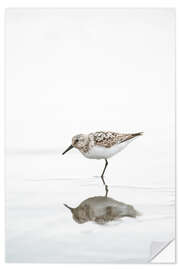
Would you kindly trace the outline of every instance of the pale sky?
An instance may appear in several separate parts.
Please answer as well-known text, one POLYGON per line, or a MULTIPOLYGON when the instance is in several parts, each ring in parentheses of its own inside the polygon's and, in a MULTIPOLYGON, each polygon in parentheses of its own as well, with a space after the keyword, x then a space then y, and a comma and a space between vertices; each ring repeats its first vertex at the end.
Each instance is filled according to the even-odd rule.
POLYGON ((100 130, 107 130, 123 132, 144 131, 146 134, 147 144, 152 144, 156 141, 162 149, 172 139, 174 122, 174 109, 175 67, 174 63, 175 49, 175 13, 173 9, 115 9, 88 9, 76 9, 64 10, 56 9, 44 10, 8 9, 6 16, 6 110, 7 144, 8 148, 53 148, 66 146, 73 135, 80 133, 87 133, 100 130))

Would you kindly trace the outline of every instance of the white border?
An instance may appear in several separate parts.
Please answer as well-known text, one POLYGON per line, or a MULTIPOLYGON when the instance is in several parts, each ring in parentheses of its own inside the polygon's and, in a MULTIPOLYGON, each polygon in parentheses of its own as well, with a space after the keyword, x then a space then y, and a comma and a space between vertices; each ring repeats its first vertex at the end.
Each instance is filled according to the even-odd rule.
MULTIPOLYGON (((4 263, 5 251, 4 247, 5 233, 5 223, 4 218, 5 214, 4 207, 4 159, 4 111, 4 64, 4 16, 6 8, 56 8, 71 7, 80 8, 84 7, 88 8, 92 7, 97 8, 111 8, 115 7, 120 8, 176 8, 177 34, 180 32, 179 28, 180 20, 180 0, 108 0, 40 0, 1 0, 0 5, 0 32, 1 36, 0 41, 0 88, 0 131, 1 129, 0 138, 0 185, 0 268, 3 269, 18 269, 18 270, 26 268, 27 270, 32 268, 38 269, 42 268, 44 270, 51 268, 56 269, 63 268, 69 269, 73 269, 77 267, 84 270, 84 268, 88 269, 95 268, 106 270, 107 269, 117 269, 121 268, 126 269, 143 269, 144 267, 163 268, 171 267, 175 268, 179 265, 165 264, 158 265, 152 264, 143 264, 121 265, 123 264, 115 265, 109 265, 111 264, 103 265, 100 264, 96 265, 89 264, 89 265, 80 264, 82 265, 74 264, 26 264, 8 264, 4 263)), ((178 35, 176 44, 177 52, 176 54, 177 58, 177 70, 176 74, 178 74, 178 70, 180 59, 180 55, 178 51, 180 45, 179 38, 180 40, 180 35, 178 35)), ((177 98, 176 110, 177 120, 179 117, 180 109, 177 108, 180 106, 179 99, 178 90, 176 90, 176 100, 177 98)), ((177 122, 177 139, 180 135, 178 121, 177 122)), ((178 159, 179 147, 178 142, 176 143, 177 149, 177 157, 178 159)), ((176 223, 178 228, 178 214, 176 223)), ((178 76, 177 79, 177 84, 176 88, 178 89, 178 76)), ((177 189, 179 186, 177 180, 177 189)), ((178 175, 178 167, 177 169, 177 177, 178 175)), ((177 197, 177 205, 178 203, 178 195, 177 197)), ((177 234, 178 239, 179 238, 179 234, 177 234)))

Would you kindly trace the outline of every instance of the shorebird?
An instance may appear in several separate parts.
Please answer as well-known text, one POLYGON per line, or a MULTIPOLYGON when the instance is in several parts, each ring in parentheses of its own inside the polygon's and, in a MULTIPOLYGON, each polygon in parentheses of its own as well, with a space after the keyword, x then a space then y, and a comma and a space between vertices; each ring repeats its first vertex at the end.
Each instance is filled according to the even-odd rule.
POLYGON ((124 149, 129 143, 137 137, 144 134, 142 132, 136 133, 126 134, 108 131, 107 132, 101 131, 97 132, 88 134, 81 134, 75 135, 72 139, 72 144, 62 153, 63 155, 73 148, 77 148, 86 158, 93 159, 104 159, 105 161, 105 165, 101 176, 102 180, 108 164, 107 158, 108 159, 124 149))

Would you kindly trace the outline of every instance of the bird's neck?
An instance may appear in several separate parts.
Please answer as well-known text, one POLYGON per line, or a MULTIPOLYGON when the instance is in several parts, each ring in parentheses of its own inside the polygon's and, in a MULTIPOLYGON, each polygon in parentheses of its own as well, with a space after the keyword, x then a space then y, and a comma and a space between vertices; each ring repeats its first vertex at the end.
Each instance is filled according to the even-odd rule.
POLYGON ((85 153, 87 153, 94 145, 94 136, 92 134, 88 134, 90 135, 87 135, 87 139, 85 145, 80 149, 79 150, 85 153))

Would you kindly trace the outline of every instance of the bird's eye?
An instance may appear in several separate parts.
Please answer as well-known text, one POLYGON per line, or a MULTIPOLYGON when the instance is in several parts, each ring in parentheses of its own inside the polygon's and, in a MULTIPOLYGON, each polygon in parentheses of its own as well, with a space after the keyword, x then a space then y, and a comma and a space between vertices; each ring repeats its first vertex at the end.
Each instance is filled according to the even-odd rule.
POLYGON ((78 139, 76 139, 75 142, 75 144, 78 143, 78 139))

